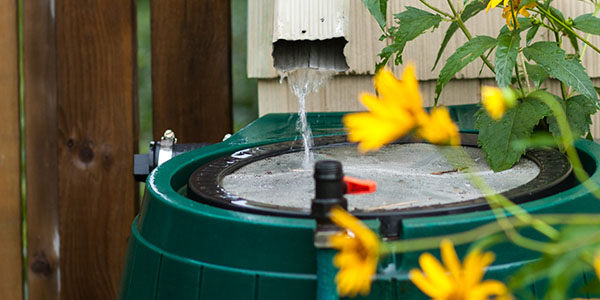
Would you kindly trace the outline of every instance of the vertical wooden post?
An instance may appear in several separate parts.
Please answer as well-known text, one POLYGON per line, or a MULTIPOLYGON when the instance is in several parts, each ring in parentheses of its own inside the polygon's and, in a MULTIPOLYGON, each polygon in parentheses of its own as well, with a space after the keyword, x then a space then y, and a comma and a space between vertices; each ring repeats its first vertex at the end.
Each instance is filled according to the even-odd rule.
POLYGON ((61 291, 64 299, 115 299, 118 291, 127 242, 134 215, 134 203, 136 187, 133 177, 133 156, 137 139, 134 112, 136 90, 135 73, 137 68, 135 50, 135 1, 107 0, 103 1, 85 0, 56 0, 57 73, 58 149, 58 185, 61 244, 61 291))
POLYGON ((133 155, 137 149, 136 82, 135 1, 51 0, 26 0, 24 10, 24 31, 26 99, 28 221, 29 291, 30 299, 116 299, 121 272, 136 201, 136 185, 132 177, 133 155))
POLYGON ((58 182, 57 142, 56 77, 56 51, 54 7, 51 0, 29 0, 23 2, 24 79, 26 83, 25 98, 25 126, 27 199, 27 206, 28 288, 29 298, 33 300, 43 299, 54 300, 60 299, 59 287, 60 283, 60 248, 58 182))
POLYGON ((23 299, 22 278, 21 208, 20 185, 20 137, 19 114, 19 100, 18 35, 17 19, 18 13, 16 0, 0 0, 0 67, 0 108, 0 119, 2 123, 0 131, 0 238, 2 244, 0 248, 0 272, 1 276, 0 285, 0 299, 23 299))
POLYGON ((153 134, 155 139, 159 139, 165 129, 170 128, 174 130, 180 142, 219 142, 226 133, 232 133, 231 61, 231 46, 230 1, 216 0, 175 0, 171 1, 151 0, 152 58, 153 118, 153 134))

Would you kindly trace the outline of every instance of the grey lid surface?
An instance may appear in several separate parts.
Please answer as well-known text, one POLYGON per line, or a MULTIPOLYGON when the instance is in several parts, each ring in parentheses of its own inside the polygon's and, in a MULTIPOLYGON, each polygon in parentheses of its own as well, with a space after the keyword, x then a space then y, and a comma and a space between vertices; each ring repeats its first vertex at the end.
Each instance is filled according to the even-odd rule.
MULTIPOLYGON (((342 162, 345 175, 377 182, 377 192, 372 194, 354 195, 346 195, 350 210, 357 209, 366 212, 370 211, 393 210, 462 202, 482 197, 483 193, 473 186, 462 169, 448 162, 447 158, 448 148, 421 143, 388 145, 377 152, 364 155, 358 153, 355 145, 346 145, 314 149, 315 160, 334 159, 342 162)), ((230 194, 265 205, 307 210, 310 208, 310 201, 314 196, 313 169, 302 169, 303 152, 292 152, 259 160, 246 165, 223 178, 221 186, 230 194)), ((524 158, 511 169, 500 172, 493 172, 488 166, 480 149, 472 147, 461 147, 473 159, 475 173, 482 178, 498 193, 504 192, 523 185, 532 180, 540 173, 540 168, 531 160, 524 158)), ((469 165, 465 160, 464 165, 469 165)))

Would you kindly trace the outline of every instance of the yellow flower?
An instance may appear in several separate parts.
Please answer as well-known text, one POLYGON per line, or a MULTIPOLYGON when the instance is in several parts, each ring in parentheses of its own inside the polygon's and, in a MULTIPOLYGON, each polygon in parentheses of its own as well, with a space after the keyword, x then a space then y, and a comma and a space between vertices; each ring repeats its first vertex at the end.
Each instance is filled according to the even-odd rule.
POLYGON ((343 232, 333 236, 330 240, 332 247, 339 250, 334 259, 334 265, 340 270, 335 278, 336 285, 340 296, 346 296, 355 297, 359 292, 362 296, 369 294, 372 277, 375 273, 379 254, 379 245, 377 236, 370 229, 365 226, 356 218, 340 207, 332 209, 330 217, 333 222, 344 230, 343 232))
MULTIPOLYGON (((505 1, 505 7, 503 12, 502 17, 506 19, 507 26, 511 30, 513 30, 513 23, 518 15, 519 13, 525 17, 531 16, 527 10, 535 7, 537 3, 532 3, 524 5, 520 10, 519 7, 522 0, 513 0, 512 3, 513 3, 512 8, 510 4, 505 1), (513 16, 514 13, 514 18, 513 16)), ((518 21, 516 23, 516 28, 520 28, 518 21)))
POLYGON ((448 239, 441 242, 441 254, 444 265, 441 264, 434 256, 429 253, 422 254, 419 259, 419 263, 423 271, 416 269, 411 270, 409 274, 411 281, 423 292, 430 297, 435 299, 458 300, 485 300, 490 298, 500 300, 511 299, 506 286, 501 282, 494 280, 489 280, 481 281, 485 272, 484 269, 491 264, 494 259, 494 254, 490 252, 482 253, 476 250, 468 254, 462 266, 453 247, 453 245, 448 239))
POLYGON ((416 129, 423 128, 421 136, 433 143, 443 144, 447 143, 458 144, 458 130, 456 126, 447 126, 452 120, 444 119, 442 114, 434 118, 429 116, 422 106, 422 98, 415 73, 414 65, 408 65, 405 70, 401 80, 396 79, 390 71, 382 70, 375 76, 374 80, 379 96, 361 94, 361 102, 370 111, 346 115, 343 121, 349 132, 348 139, 352 142, 359 142, 358 148, 360 152, 376 151, 384 145, 390 143, 416 129), (449 128, 457 132, 448 132, 449 128))
POLYGON ((460 139, 457 126, 453 122, 447 109, 443 107, 439 107, 432 110, 428 121, 418 129, 417 134, 421 137, 435 144, 443 144, 448 143, 451 145, 456 146, 460 144, 460 139))
POLYGON ((416 124, 415 118, 403 109, 393 109, 387 106, 372 95, 364 94, 361 99, 363 104, 371 111, 351 114, 344 116, 343 121, 346 127, 349 131, 348 140, 352 142, 360 142, 358 148, 361 153, 377 150, 386 144, 390 143, 406 134, 413 129, 416 124))
POLYGON ((481 90, 482 96, 482 103, 488 114, 492 119, 496 120, 500 120, 505 112, 507 108, 503 95, 502 90, 496 87, 483 86, 481 90))

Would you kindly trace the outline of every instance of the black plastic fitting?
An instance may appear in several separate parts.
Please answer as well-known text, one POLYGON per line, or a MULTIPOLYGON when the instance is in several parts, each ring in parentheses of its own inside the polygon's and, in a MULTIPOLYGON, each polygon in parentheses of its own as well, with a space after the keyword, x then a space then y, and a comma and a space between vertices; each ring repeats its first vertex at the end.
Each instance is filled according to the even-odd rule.
POLYGON ((333 225, 329 219, 329 213, 332 208, 338 206, 347 209, 347 201, 344 196, 345 190, 345 184, 343 180, 344 175, 343 172, 342 165, 339 161, 329 160, 316 162, 314 170, 315 188, 315 197, 311 203, 311 216, 316 219, 318 225, 333 225))

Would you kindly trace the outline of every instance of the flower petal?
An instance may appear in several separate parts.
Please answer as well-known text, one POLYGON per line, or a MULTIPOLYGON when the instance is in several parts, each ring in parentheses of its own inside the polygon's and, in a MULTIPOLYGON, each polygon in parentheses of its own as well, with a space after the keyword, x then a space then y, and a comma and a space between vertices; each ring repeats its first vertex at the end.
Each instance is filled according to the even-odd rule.
POLYGON ((429 296, 433 298, 445 298, 448 294, 441 290, 435 285, 430 282, 425 276, 422 272, 417 269, 412 269, 409 273, 409 279, 424 293, 429 296))
POLYGON ((431 283, 444 292, 448 292, 452 290, 452 283, 451 278, 447 275, 447 271, 434 256, 429 253, 423 253, 419 258, 419 263, 423 271, 431 283))
POLYGON ((443 239, 441 243, 441 254, 443 262, 446 267, 450 272, 456 282, 460 281, 461 269, 461 265, 453 245, 451 241, 447 239, 443 239))
POLYGON ((473 288, 468 291, 468 294, 465 300, 486 300, 492 298, 496 297, 495 299, 499 299, 498 297, 502 297, 508 295, 508 290, 506 286, 502 282, 495 280, 487 280, 473 288))
POLYGON ((469 253, 465 259, 463 271, 465 276, 464 280, 467 287, 471 287, 476 285, 482 279, 485 272, 486 267, 493 262, 494 258, 494 254, 490 252, 487 252, 483 254, 478 250, 475 250, 469 253))
POLYGON ((365 112, 345 115, 343 121, 349 133, 348 138, 350 142, 359 142, 359 151, 365 152, 377 150, 384 145, 393 141, 403 136, 415 127, 415 121, 410 115, 405 112, 399 112, 393 118, 385 118, 375 114, 365 112))
MULTIPOLYGON (((499 3, 503 1, 503 0, 491 0, 488 4, 487 9, 486 7, 486 12, 489 11, 490 8, 492 8, 496 7, 499 3)), ((505 4, 506 2, 506 0, 504 0, 505 4)))
POLYGON ((418 135, 423 138, 434 144, 441 144, 460 145, 460 138, 458 128, 453 122, 447 109, 440 107, 437 108, 433 109, 430 115, 429 121, 422 125, 417 132, 418 135))

